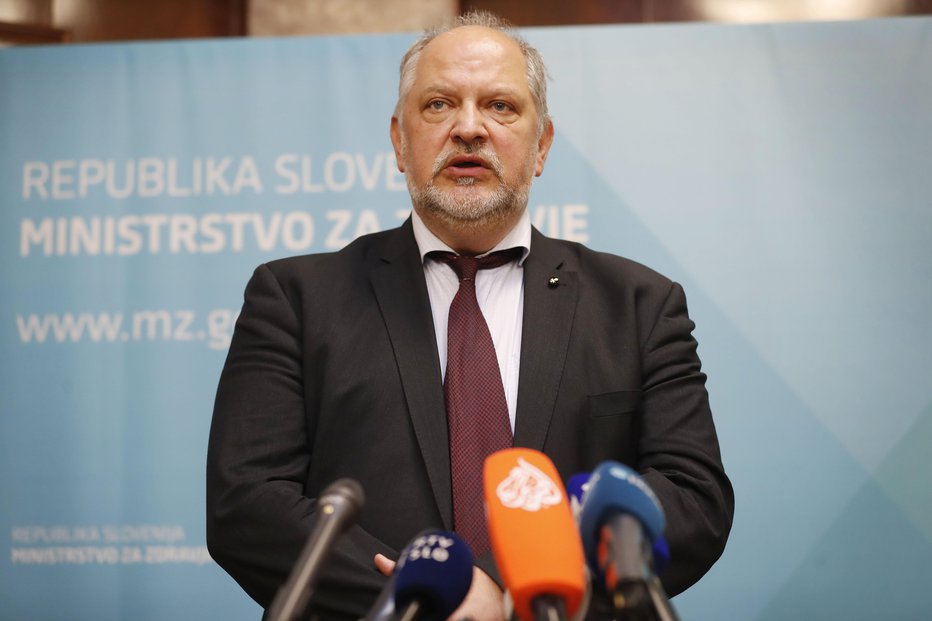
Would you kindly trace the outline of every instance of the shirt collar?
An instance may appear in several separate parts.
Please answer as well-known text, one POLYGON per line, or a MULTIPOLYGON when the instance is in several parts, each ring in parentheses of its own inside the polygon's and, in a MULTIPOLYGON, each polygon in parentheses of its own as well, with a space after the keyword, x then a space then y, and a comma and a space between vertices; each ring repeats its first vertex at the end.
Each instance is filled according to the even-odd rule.
MULTIPOLYGON (((522 265, 530 253, 531 233, 531 225, 529 212, 525 208, 520 219, 502 240, 488 252, 480 256, 496 251, 518 247, 522 248, 522 255, 518 265, 522 265)), ((411 215, 414 236, 419 249, 421 259, 423 263, 427 254, 434 251, 455 252, 428 229, 415 210, 412 210, 411 215)))

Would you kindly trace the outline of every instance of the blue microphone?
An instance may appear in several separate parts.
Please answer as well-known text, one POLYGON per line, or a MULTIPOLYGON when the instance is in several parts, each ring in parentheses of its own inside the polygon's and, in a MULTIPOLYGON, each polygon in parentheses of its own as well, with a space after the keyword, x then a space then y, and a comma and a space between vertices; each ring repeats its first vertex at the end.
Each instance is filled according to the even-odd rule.
POLYGON ((612 597, 615 610, 622 615, 644 613, 651 610, 661 619, 677 619, 657 578, 654 550, 658 551, 664 566, 669 556, 669 551, 663 536, 665 517, 657 497, 642 478, 630 468, 616 462, 604 462, 591 475, 580 513, 580 531, 588 564, 593 573, 606 588, 612 597))
POLYGON ((473 577, 473 556, 467 544, 453 533, 429 530, 421 533, 412 540, 403 552, 397 563, 394 574, 395 586, 394 592, 395 618, 402 621, 444 621, 457 609, 468 593, 473 577))
MULTIPOLYGON (((587 472, 573 475, 568 481, 566 487, 574 517, 579 524, 580 515, 585 496, 591 485, 591 474, 587 472)), ((652 542, 652 552, 656 574, 661 575, 669 563, 670 557, 669 546, 662 535, 652 542)))

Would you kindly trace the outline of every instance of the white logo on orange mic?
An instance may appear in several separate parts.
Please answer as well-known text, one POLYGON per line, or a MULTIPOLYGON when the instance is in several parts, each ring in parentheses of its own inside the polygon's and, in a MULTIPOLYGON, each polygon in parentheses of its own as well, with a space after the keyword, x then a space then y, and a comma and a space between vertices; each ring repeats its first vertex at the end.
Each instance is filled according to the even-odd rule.
POLYGON ((497 496, 504 506, 511 509, 521 509, 533 512, 552 506, 558 505, 563 497, 559 487, 541 470, 519 457, 517 466, 513 467, 508 476, 496 488, 497 496))

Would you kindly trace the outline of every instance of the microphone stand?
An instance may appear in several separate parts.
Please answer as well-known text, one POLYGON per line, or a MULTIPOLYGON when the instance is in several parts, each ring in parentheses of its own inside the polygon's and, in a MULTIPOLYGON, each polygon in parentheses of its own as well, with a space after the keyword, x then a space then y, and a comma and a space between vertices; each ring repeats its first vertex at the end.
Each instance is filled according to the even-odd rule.
MULTIPOLYGON (((293 571, 286 582, 278 592, 269 610, 269 620, 274 621, 292 621, 300 619, 306 609, 312 594, 313 584, 326 555, 330 552, 329 548, 312 544, 316 542, 330 540, 340 533, 342 525, 333 520, 320 520, 294 566, 297 571, 293 571)), ((325 505, 323 512, 328 508, 333 509, 325 505)))
POLYGON ((535 621, 566 621, 566 609, 563 599, 552 595, 540 595, 532 600, 532 609, 535 621))
POLYGON ((620 613, 618 621, 680 621, 653 569, 653 552, 637 520, 629 515, 622 515, 613 518, 613 530, 606 529, 604 533, 618 550, 641 549, 639 557, 622 558, 615 567, 618 574, 631 577, 618 581, 611 593, 616 613, 620 613))
POLYGON ((318 501, 319 515, 317 522, 300 555, 286 581, 277 592, 266 617, 270 621, 296 621, 302 618, 306 610, 322 568, 338 537, 354 521, 364 502, 364 497, 362 489, 357 482, 351 479, 340 479, 324 489, 318 501))
POLYGON ((658 578, 654 576, 648 581, 647 586, 648 592, 658 621, 680 621, 678 616, 664 591, 658 578))

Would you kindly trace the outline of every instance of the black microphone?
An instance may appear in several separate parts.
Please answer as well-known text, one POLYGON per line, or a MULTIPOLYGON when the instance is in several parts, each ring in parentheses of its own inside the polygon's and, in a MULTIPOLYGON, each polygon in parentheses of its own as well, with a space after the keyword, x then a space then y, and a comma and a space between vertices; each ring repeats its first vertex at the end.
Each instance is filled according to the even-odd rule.
POLYGON ((278 591, 269 609, 268 621, 294 621, 303 617, 323 565, 333 548, 338 537, 354 523, 364 503, 364 494, 360 484, 348 477, 336 481, 325 488, 318 499, 318 516, 316 525, 305 545, 287 580, 278 591))

